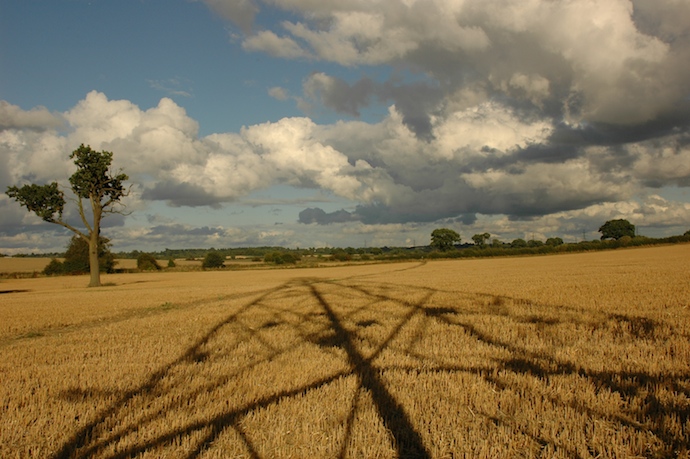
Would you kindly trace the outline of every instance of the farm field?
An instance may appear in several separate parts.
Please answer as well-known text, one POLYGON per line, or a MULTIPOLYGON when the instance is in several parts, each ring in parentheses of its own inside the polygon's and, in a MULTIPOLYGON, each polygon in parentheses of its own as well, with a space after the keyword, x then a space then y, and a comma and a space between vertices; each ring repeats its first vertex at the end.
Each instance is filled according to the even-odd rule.
POLYGON ((442 260, 323 268, 124 274, 102 276, 108 286, 88 289, 86 276, 0 280, 0 458, 364 458, 629 457, 688 458, 690 447, 690 244, 669 246, 525 258, 442 260))
POLYGON ((35 257, 18 258, 10 257, 0 257, 0 273, 40 272, 50 263, 51 259, 42 257, 41 258, 35 257))
MULTIPOLYGON (((50 262, 52 258, 38 257, 15 258, 13 257, 2 257, 0 260, 0 274, 5 273, 30 273, 35 272, 40 273, 50 262)), ((137 261, 134 259, 117 259, 115 267, 119 269, 137 269, 137 261)), ((197 260, 175 260, 176 265, 182 267, 201 267, 201 261, 197 260)), ((157 260, 161 267, 166 267, 168 262, 167 258, 166 260, 157 260)), ((242 260, 242 262, 249 263, 249 261, 242 260)), ((237 263, 234 259, 232 262, 237 263)))

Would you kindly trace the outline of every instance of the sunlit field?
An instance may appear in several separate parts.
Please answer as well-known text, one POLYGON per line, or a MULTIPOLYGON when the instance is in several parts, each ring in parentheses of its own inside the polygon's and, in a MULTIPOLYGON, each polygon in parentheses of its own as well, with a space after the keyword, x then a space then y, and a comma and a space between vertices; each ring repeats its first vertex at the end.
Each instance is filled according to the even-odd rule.
POLYGON ((688 458, 690 440, 690 244, 661 247, 539 257, 414 262, 308 269, 150 273, 105 275, 105 287, 86 289, 86 276, 0 280, 0 458, 368 458, 629 457, 688 458))
MULTIPOLYGON (((36 257, 22 257, 18 258, 12 257, 0 257, 0 274, 25 273, 41 273, 51 260, 50 258, 36 257)), ((117 259, 115 267, 117 269, 133 270, 137 268, 137 261, 134 259, 117 259)), ((175 265, 181 268, 190 267, 194 267, 201 268, 201 260, 175 260, 175 265)), ((159 265, 162 267, 167 267, 168 260, 158 260, 159 265)), ((250 261, 240 260, 245 263, 250 263, 250 261)), ((232 262, 236 264, 238 262, 234 260, 232 262)))
POLYGON ((46 267, 50 261, 50 258, 27 257, 23 258, 5 257, 0 257, 0 274, 5 273, 41 272, 46 267))

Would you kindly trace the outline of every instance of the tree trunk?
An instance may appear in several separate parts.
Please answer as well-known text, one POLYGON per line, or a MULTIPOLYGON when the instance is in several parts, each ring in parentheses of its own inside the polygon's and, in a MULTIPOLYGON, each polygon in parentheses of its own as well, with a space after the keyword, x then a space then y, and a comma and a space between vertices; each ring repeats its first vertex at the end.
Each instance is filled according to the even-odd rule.
POLYGON ((89 241, 89 255, 90 277, 90 282, 88 287, 96 287, 101 286, 100 275, 100 269, 98 255, 98 251, 99 235, 97 231, 93 231, 90 235, 89 241))
POLYGON ((93 225, 90 229, 91 231, 89 235, 89 253, 90 275, 90 280, 89 287, 94 287, 101 286, 100 275, 100 269, 98 257, 99 252, 100 232, 100 223, 101 221, 103 208, 101 204, 101 196, 92 191, 89 197, 93 216, 93 225))

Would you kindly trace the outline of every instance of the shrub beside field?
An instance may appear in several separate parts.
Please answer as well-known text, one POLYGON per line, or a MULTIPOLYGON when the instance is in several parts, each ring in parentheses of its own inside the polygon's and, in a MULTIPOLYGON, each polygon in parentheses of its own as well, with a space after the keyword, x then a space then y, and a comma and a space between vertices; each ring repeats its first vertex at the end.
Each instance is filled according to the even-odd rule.
POLYGON ((0 303, 1 403, 0 457, 102 458, 147 457, 568 457, 687 457, 690 446, 690 309, 686 268, 690 245, 536 258, 438 261, 320 269, 109 275, 104 280, 113 286, 89 290, 67 278, 15 280, 1 284, 10 291, 0 303))

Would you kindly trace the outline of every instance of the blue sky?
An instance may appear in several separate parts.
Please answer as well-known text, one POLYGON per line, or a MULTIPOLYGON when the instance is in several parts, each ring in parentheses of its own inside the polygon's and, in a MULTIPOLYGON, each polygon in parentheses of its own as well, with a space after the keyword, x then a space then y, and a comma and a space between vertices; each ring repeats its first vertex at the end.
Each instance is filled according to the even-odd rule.
POLYGON ((161 97, 170 97, 185 108, 190 116, 199 121, 201 135, 238 129, 244 125, 276 120, 295 112, 267 95, 267 87, 285 82, 299 86, 302 76, 298 70, 303 67, 286 62, 276 63, 261 55, 250 55, 231 43, 232 26, 217 17, 200 2, 150 0, 121 2, 97 0, 88 1, 70 0, 50 2, 32 0, 3 2, 2 10, 3 56, 3 96, 29 108, 41 105, 57 111, 67 111, 93 89, 102 92, 112 99, 127 99, 144 108, 156 106, 161 97), (276 74, 276 65, 280 65, 280 74, 276 74))
MULTIPOLYGON (((401 246, 427 243, 433 228, 452 227, 468 241, 473 234, 488 232, 498 239, 562 237, 566 242, 598 237, 597 228, 608 219, 627 218, 644 234, 658 236, 682 233, 690 228, 690 44, 688 2, 603 0, 590 2, 417 0, 377 2, 293 0, 58 0, 54 1, 4 0, 0 3, 0 159, 0 187, 57 181, 66 187, 71 172, 68 154, 83 142, 115 153, 115 164, 131 176, 132 192, 126 202, 129 215, 110 217, 103 228, 116 250, 271 245, 297 246, 401 246)), ((61 251, 71 236, 59 227, 41 222, 3 194, 0 199, 0 253, 61 251)))

